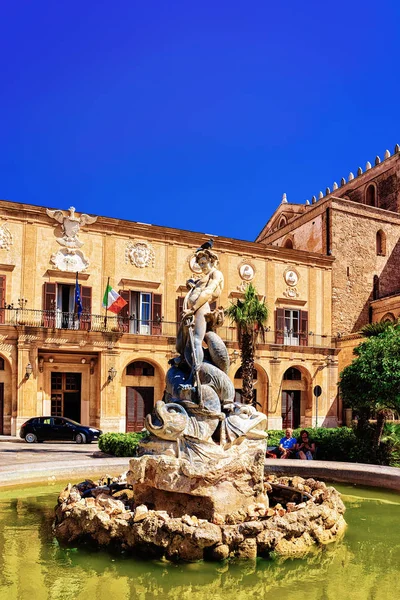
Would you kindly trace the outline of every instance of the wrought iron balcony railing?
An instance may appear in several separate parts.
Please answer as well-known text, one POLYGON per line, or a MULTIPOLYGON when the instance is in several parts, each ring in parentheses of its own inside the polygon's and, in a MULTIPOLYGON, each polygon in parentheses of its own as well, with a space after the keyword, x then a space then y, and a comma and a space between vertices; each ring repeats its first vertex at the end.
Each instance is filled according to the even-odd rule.
MULTIPOLYGON (((78 318, 77 313, 65 312, 54 310, 40 310, 21 308, 0 308, 0 325, 23 326, 43 328, 73 330, 154 336, 175 337, 178 330, 179 323, 160 320, 139 320, 133 317, 124 317, 117 315, 99 315, 84 313, 78 318)), ((292 333, 289 337, 284 337, 284 342, 279 342, 279 346, 297 346, 332 347, 332 336, 309 334, 292 333)), ((238 341, 237 330, 235 326, 226 325, 218 328, 218 333, 224 341, 234 343, 238 341)), ((269 329, 266 333, 265 344, 277 344, 275 331, 269 329)))

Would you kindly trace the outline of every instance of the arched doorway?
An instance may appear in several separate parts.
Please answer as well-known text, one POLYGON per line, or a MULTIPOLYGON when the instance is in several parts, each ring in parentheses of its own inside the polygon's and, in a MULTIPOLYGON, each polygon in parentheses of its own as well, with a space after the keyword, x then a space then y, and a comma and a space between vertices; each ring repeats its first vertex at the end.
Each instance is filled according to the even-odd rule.
MULTIPOLYGON (((4 413, 5 409, 4 402, 4 382, 0 382, 0 434, 1 436, 4 432, 4 413)), ((0 357, 0 371, 4 371, 5 369, 5 363, 4 358, 0 357)))
POLYGON ((138 385, 126 385, 126 432, 137 432, 143 429, 146 415, 152 411, 154 404, 154 387, 155 369, 153 365, 144 361, 134 361, 126 367, 126 376, 132 376, 132 383, 138 385))
MULTIPOLYGON (((267 413, 268 385, 268 377, 264 369, 259 365, 255 364, 253 374, 254 395, 253 397, 257 410, 267 413)), ((238 368, 234 373, 233 378, 235 390, 235 402, 242 402, 242 369, 238 368)), ((232 371, 231 376, 232 378, 232 371)))
POLYGON ((310 409, 310 386, 309 379, 298 367, 290 367, 284 372, 282 383, 281 408, 282 418, 282 428, 284 429, 288 427, 292 428, 296 428, 304 424, 305 412, 310 409))
MULTIPOLYGON (((242 367, 236 370, 234 377, 235 395, 235 402, 241 403, 243 402, 242 397, 242 367)), ((257 404, 257 386, 258 374, 256 369, 254 367, 253 372, 253 383, 254 387, 253 392, 253 403, 257 404)))

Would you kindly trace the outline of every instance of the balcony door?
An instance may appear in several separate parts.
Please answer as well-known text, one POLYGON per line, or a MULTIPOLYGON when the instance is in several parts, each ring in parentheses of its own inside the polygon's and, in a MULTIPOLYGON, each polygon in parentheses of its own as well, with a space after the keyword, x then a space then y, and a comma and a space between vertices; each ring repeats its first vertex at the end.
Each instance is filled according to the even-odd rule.
POLYGON ((44 312, 43 321, 45 327, 68 329, 84 329, 89 330, 91 326, 92 298, 91 287, 80 285, 80 294, 83 311, 79 321, 75 301, 75 284, 53 283, 44 283, 43 308, 44 312))

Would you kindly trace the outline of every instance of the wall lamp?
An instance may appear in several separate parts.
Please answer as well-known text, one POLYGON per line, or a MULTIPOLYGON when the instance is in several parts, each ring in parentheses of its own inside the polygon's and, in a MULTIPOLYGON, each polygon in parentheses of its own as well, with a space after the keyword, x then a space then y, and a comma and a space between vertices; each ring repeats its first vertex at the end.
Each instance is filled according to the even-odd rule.
POLYGON ((112 382, 114 379, 117 373, 117 371, 114 367, 110 367, 110 369, 108 371, 108 377, 107 381, 110 382, 112 382))
POLYGON ((31 364, 29 362, 26 366, 26 370, 25 377, 27 379, 29 379, 33 371, 33 368, 31 364))

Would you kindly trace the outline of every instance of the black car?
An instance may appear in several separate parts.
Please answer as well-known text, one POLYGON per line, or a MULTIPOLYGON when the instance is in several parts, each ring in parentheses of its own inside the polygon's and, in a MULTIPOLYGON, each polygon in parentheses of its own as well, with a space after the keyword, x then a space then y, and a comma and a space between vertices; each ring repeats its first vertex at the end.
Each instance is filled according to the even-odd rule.
POLYGON ((44 416, 31 418, 22 425, 20 431, 20 437, 24 439, 29 443, 40 442, 47 440, 70 441, 74 441, 79 444, 84 443, 90 443, 95 440, 97 440, 103 431, 92 427, 84 426, 70 419, 64 417, 44 416))

